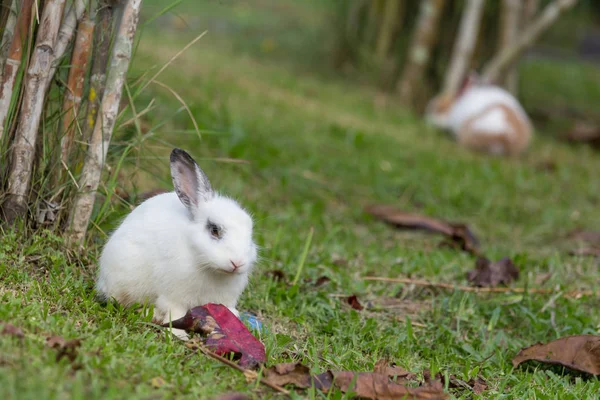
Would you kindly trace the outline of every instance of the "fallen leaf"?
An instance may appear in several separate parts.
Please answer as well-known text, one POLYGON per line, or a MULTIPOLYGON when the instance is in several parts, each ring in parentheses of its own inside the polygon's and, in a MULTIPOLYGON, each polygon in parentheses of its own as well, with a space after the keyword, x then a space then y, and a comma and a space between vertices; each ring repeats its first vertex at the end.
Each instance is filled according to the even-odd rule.
POLYGON ((570 237, 576 240, 585 242, 593 246, 600 246, 600 231, 596 231, 576 230, 569 234, 570 237))
POLYGON ((388 205, 370 205, 365 208, 366 212, 398 228, 419 229, 431 232, 443 234, 460 246, 463 250, 473 254, 479 254, 479 241, 467 225, 460 223, 449 222, 431 217, 404 212, 388 205))
POLYGON ((81 339, 73 339, 67 340, 60 336, 52 336, 47 338, 46 344, 50 347, 57 350, 56 361, 58 361, 64 357, 67 357, 72 363, 76 358, 77 354, 77 350, 81 345, 81 339))
POLYGON ((583 121, 576 121, 572 129, 568 133, 566 137, 568 141, 584 143, 592 145, 600 148, 600 126, 589 122, 583 121))
POLYGON ((574 250, 573 250, 569 253, 572 255, 581 256, 585 256, 600 257, 600 248, 582 248, 574 250))
POLYGON ((3 327, 1 333, 2 335, 13 336, 18 338, 21 339, 25 336, 21 328, 17 327, 12 324, 8 323, 3 323, 3 327))
POLYGON ((578 242, 582 242, 587 245, 584 247, 580 247, 571 251, 570 254, 574 255, 583 256, 587 256, 600 257, 600 231, 587 231, 579 230, 570 233, 569 237, 578 242))
POLYGON ((265 377, 270 383, 282 386, 290 384, 302 389, 313 387, 326 393, 331 390, 334 385, 344 392, 353 392, 359 398, 378 400, 382 400, 402 398, 411 399, 447 399, 440 381, 433 381, 425 386, 410 388, 390 380, 390 377, 404 374, 408 377, 411 373, 397 367, 388 367, 387 362, 383 361, 376 364, 376 369, 383 369, 384 373, 355 372, 347 371, 329 371, 316 375, 311 375, 309 368, 299 363, 285 363, 275 365, 265 370, 265 377))
POLYGON ((390 381, 387 375, 372 373, 360 373, 345 371, 333 371, 334 380, 334 384, 340 388, 343 392, 354 392, 356 397, 375 400, 402 399, 447 399, 448 397, 443 391, 443 386, 438 380, 430 384, 418 387, 409 387, 390 381))
POLYGON ((306 388, 311 387, 311 377, 309 368, 299 363, 283 363, 281 364, 276 364, 265 371, 265 377, 273 384, 281 386, 291 384, 299 388, 306 388))
POLYGON ((161 387, 166 383, 164 379, 161 377, 155 377, 151 379, 151 384, 153 388, 157 389, 161 387))
MULTIPOLYGON (((206 346, 218 355, 223 356, 233 352, 236 359, 239 359, 239 366, 246 368, 255 368, 266 361, 266 357, 264 345, 252 335, 243 323, 226 306, 210 303, 202 306, 195 307, 187 312, 185 316, 171 323, 173 328, 199 333, 207 335, 206 346)), ((162 327, 167 327, 170 325, 165 323, 162 327)))
POLYGON ((487 390, 488 386, 486 381, 479 377, 475 378, 477 379, 470 379, 468 383, 471 387, 474 393, 479 394, 483 393, 486 389, 487 390))
MULTIPOLYGON (((458 378, 454 375, 450 375, 448 385, 449 388, 458 389, 467 389, 472 391, 477 394, 480 394, 487 390, 487 382, 483 378, 479 377, 473 378, 466 382, 458 378)), ((445 376, 439 373, 435 377, 443 384, 441 385, 445 385, 445 376)), ((425 379, 429 378, 430 380, 430 375, 425 379)), ((426 373, 429 373, 428 369, 426 373)))
POLYGON ((275 281, 280 281, 284 282, 286 281, 286 277, 284 272, 282 270, 278 269, 274 270, 270 270, 265 272, 265 275, 269 276, 275 281))
POLYGON ((523 349, 516 355, 512 361, 514 368, 518 367, 522 363, 526 361, 533 360, 549 364, 560 365, 575 371, 582 372, 594 375, 600 376, 600 336, 590 335, 576 335, 564 337, 544 344, 539 343, 523 349))
POLYGON ((330 278, 326 276, 321 276, 315 281, 314 286, 317 287, 321 286, 329 282, 330 280, 330 278))
POLYGON ((373 371, 375 373, 387 376, 392 379, 402 378, 407 381, 415 378, 416 374, 413 373, 395 365, 390 366, 388 360, 384 359, 380 359, 375 363, 373 371))
POLYGON ((333 381, 333 376, 327 372, 319 375, 311 376, 309 368, 299 363, 280 363, 282 364, 277 364, 265 370, 265 377, 270 383, 282 386, 291 384, 298 388, 304 388, 315 387, 315 388, 326 392, 330 389, 333 381))
POLYGON ((496 262, 491 262, 485 258, 481 257, 477 259, 475 269, 468 272, 467 275, 467 279, 476 286, 493 287, 503 284, 508 284, 519 277, 519 270, 509 258, 504 258, 496 262))
POLYGON ((346 299, 347 303, 354 309, 360 311, 364 309, 364 308, 359 301, 356 295, 352 295, 347 298, 346 299))

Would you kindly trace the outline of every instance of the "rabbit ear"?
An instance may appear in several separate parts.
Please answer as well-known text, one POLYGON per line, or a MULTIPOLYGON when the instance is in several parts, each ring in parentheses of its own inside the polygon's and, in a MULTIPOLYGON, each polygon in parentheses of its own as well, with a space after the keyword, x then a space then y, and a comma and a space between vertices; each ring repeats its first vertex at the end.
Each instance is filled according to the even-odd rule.
POLYGON ((193 213, 194 208, 201 202, 209 200, 213 197, 214 193, 208 178, 188 153, 180 149, 176 148, 171 152, 170 159, 170 164, 172 180, 177 194, 181 202, 193 213))

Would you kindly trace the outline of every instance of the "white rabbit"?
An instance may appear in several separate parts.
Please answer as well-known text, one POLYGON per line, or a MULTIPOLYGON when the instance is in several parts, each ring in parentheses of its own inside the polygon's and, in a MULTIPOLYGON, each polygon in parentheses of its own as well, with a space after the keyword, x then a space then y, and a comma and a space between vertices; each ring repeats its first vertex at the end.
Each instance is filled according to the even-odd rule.
MULTIPOLYGON (((207 177, 187 152, 175 148, 170 155, 171 176, 176 191, 151 197, 133 210, 111 236, 103 249, 100 259, 99 273, 96 287, 99 295, 107 299, 113 298, 125 306, 138 303, 154 304, 154 321, 164 323, 183 317, 188 309, 208 303, 219 303, 225 305, 237 316, 236 302, 248 283, 248 277, 257 257, 257 248, 252 238, 253 222, 250 216, 233 200, 214 192, 207 177)), ((173 329, 174 334, 183 340, 187 338, 185 331, 173 329)))
POLYGON ((532 125, 526 113, 516 98, 508 92, 500 87, 480 82, 472 74, 455 97, 442 94, 431 100, 426 109, 426 120, 437 127, 451 131, 459 143, 470 149, 496 155, 515 155, 525 150, 530 143, 533 133, 532 125))

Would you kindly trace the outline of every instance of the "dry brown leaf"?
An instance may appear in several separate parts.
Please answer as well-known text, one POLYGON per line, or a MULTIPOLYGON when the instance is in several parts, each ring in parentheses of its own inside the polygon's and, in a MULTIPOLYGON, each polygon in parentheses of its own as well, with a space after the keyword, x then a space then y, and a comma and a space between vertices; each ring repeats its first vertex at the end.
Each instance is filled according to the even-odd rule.
POLYGON ((589 231, 580 230, 569 233, 569 237, 578 242, 582 242, 586 244, 586 246, 575 249, 571 251, 571 255, 587 256, 600 257, 600 231, 589 231))
POLYGON ((593 246, 600 246, 600 231, 594 231, 578 230, 570 233, 569 236, 574 239, 585 242, 593 246))
MULTIPOLYGON (((316 375, 311 375, 308 367, 298 363, 284 363, 275 365, 265 371, 265 377, 270 383, 282 386, 291 384, 298 388, 306 388, 313 387, 327 393, 334 385, 344 392, 354 392, 358 398, 377 400, 383 400, 403 398, 410 399, 446 399, 447 395, 443 391, 443 387, 440 381, 434 381, 424 386, 414 388, 410 388, 390 380, 390 376, 397 376, 401 373, 411 374, 399 368, 386 366, 385 374, 376 373, 343 371, 329 371, 316 375)), ((378 368, 384 367, 379 362, 378 368)))
POLYGON ((495 287, 501 284, 507 284, 519 278, 519 270, 509 258, 504 258, 496 262, 491 262, 487 259, 481 257, 477 259, 475 269, 468 272, 467 275, 467 279, 476 286, 485 287, 495 287))
POLYGON ((356 295, 352 295, 346 298, 346 302, 354 309, 360 311, 364 309, 364 308, 360 302, 359 301, 356 295))
POLYGON ((586 247, 587 248, 582 248, 570 251, 570 255, 583 256, 600 257, 600 248, 586 247))
POLYGON ((416 374, 413 373, 395 365, 389 365, 389 361, 385 359, 380 359, 375 363, 373 371, 375 373, 387 376, 392 379, 402 378, 405 380, 410 380, 415 378, 416 374))
POLYGON ((333 371, 334 380, 334 384, 340 388, 343 392, 353 392, 359 398, 378 400, 407 399, 446 399, 449 397, 443 392, 443 387, 439 381, 436 381, 431 384, 413 388, 392 382, 388 376, 374 373, 359 373, 347 371, 333 371))
POLYGON ((311 377, 309 368, 299 363, 283 363, 281 364, 277 364, 265 370, 265 377, 272 383, 281 386, 292 384, 299 388, 306 388, 311 387, 311 377))
POLYGON ((73 339, 67 340, 60 336, 52 336, 47 338, 46 344, 50 347, 57 350, 56 361, 59 361, 61 358, 66 357, 72 362, 76 359, 78 349, 81 345, 81 339, 73 339))
POLYGON ((321 286, 327 283, 331 280, 329 277, 325 276, 321 276, 315 281, 314 286, 317 287, 321 286))
POLYGON ((545 363, 559 365, 577 371, 600 376, 600 336, 590 335, 576 335, 564 337, 544 344, 539 343, 521 350, 514 358, 512 362, 515 368, 525 361, 533 360, 545 363))
POLYGON ((567 140, 573 142, 577 142, 589 144, 593 146, 600 147, 600 126, 589 122, 583 121, 576 121, 572 129, 567 135, 567 140))
POLYGON ((365 208, 366 212, 398 228, 419 229, 431 232, 443 234, 466 251, 473 254, 479 254, 479 241, 467 225, 460 223, 449 222, 431 217, 401 211, 392 206, 384 205, 370 205, 365 208))
POLYGON ((285 273, 281 270, 280 269, 276 269, 274 270, 270 270, 265 272, 265 275, 269 276, 275 281, 287 282, 286 281, 286 277, 285 273))
POLYGON ((333 377, 328 372, 311 377, 309 368, 299 363, 283 363, 281 364, 277 364, 265 370, 265 378, 271 383, 281 386, 291 384, 298 388, 305 388, 314 387, 320 390, 327 391, 331 388, 333 377))
POLYGON ((21 328, 17 327, 12 324, 8 323, 3 323, 3 325, 1 333, 2 335, 13 336, 18 338, 21 339, 25 336, 21 328))

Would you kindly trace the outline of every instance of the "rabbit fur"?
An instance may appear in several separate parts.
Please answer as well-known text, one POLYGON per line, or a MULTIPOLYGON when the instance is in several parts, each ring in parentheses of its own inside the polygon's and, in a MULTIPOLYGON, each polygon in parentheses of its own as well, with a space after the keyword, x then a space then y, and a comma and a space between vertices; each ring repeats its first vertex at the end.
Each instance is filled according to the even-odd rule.
MULTIPOLYGON (((252 238, 253 222, 250 216, 237 202, 214 191, 207 177, 193 159, 184 150, 174 149, 170 157, 171 173, 175 191, 154 196, 145 201, 132 211, 110 237, 101 254, 97 284, 97 292, 106 299, 113 298, 126 307, 134 303, 148 303, 154 305, 154 322, 164 323, 183 317, 190 308, 208 303, 219 303, 228 307, 237 317, 236 304, 247 284, 249 275, 257 258, 257 248, 252 238)), ((184 331, 174 329, 173 333, 183 340, 188 336, 184 331)))
POLYGON ((494 155, 513 155, 523 152, 529 145, 533 135, 532 125, 525 111, 514 96, 500 87, 480 82, 475 78, 470 77, 456 97, 442 94, 433 99, 429 104, 426 111, 426 117, 427 121, 437 127, 451 131, 459 143, 470 149, 494 155))

